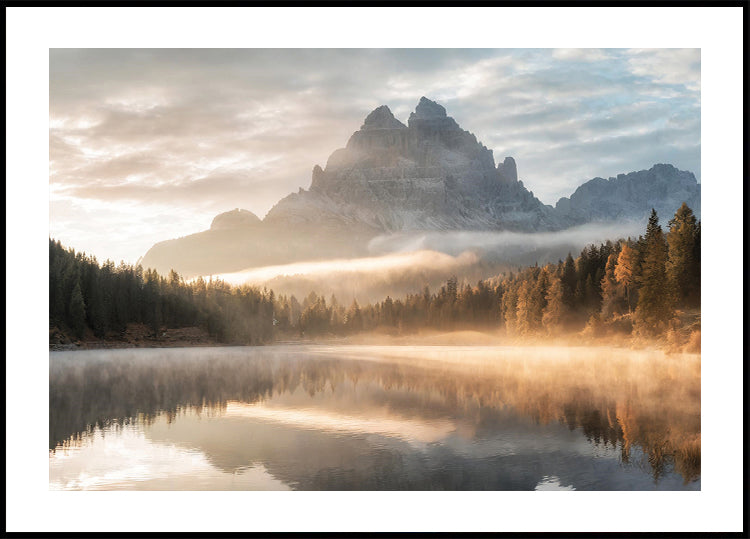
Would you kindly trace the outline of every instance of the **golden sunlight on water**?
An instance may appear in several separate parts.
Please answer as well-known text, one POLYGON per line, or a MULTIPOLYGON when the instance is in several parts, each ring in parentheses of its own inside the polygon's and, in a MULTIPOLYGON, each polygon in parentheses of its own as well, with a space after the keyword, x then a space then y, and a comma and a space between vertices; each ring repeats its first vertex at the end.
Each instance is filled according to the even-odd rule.
POLYGON ((700 489, 700 356, 607 348, 426 346, 276 346, 247 348, 100 351, 50 354, 50 488, 273 489, 493 489, 497 490, 592 489, 700 489))

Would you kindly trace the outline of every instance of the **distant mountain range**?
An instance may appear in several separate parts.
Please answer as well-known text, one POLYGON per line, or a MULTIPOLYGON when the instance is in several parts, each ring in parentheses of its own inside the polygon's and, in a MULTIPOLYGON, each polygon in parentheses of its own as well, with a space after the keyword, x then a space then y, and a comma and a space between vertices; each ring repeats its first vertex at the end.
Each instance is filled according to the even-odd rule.
POLYGON ((407 125, 396 119, 386 105, 373 110, 343 148, 332 152, 324 169, 315 164, 309 190, 302 189, 280 200, 262 220, 249 211, 238 209, 218 215, 207 231, 155 244, 139 263, 165 273, 173 268, 186 277, 230 272, 252 267, 306 260, 367 255, 368 240, 383 234, 426 231, 489 231, 506 230, 520 232, 552 231, 592 222, 645 218, 653 206, 665 222, 684 201, 700 216, 700 186, 692 172, 681 171, 669 164, 658 164, 647 170, 622 174, 610 179, 595 178, 584 183, 569 197, 560 198, 555 207, 544 204, 519 180, 515 160, 509 156, 496 166, 492 153, 469 132, 462 129, 442 106, 422 96, 407 125))

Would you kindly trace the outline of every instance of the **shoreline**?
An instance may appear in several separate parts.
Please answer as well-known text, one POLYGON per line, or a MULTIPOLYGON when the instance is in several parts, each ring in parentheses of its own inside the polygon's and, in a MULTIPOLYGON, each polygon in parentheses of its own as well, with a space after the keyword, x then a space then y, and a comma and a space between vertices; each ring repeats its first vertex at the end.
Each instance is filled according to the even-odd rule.
POLYGON ((131 348, 164 348, 189 347, 226 346, 226 344, 218 342, 203 329, 197 327, 163 328, 157 332, 142 324, 128 324, 122 332, 108 334, 103 338, 97 338, 90 332, 81 339, 73 339, 55 327, 51 328, 49 334, 49 351, 64 351, 131 348))
POLYGON ((161 337, 133 337, 127 333, 117 338, 107 339, 85 339, 73 342, 49 344, 49 352, 95 350, 147 348, 192 348, 249 346, 254 347, 287 345, 368 346, 454 346, 571 347, 604 347, 634 350, 660 350, 668 354, 674 353, 701 354, 700 349, 696 349, 686 346, 673 346, 663 338, 646 341, 623 337, 607 338, 608 337, 584 338, 576 334, 545 338, 532 338, 510 337, 498 333, 473 331, 435 332, 404 335, 366 334, 293 339, 286 336, 270 342, 255 344, 218 342, 197 328, 180 328, 164 331, 161 337))

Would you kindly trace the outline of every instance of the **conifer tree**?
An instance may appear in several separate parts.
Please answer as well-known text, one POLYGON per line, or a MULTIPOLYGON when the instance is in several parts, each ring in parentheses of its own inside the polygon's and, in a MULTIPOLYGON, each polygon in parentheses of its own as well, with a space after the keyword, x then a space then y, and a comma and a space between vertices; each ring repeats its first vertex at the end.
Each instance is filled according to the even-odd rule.
POLYGON ((640 290, 635 319, 637 331, 646 334, 653 334, 659 332, 671 318, 673 314, 666 271, 667 253, 667 245, 661 228, 658 223, 658 216, 653 209, 648 222, 646 234, 644 240, 644 249, 640 280, 640 290))
POLYGON ((573 307, 576 288, 576 282, 578 278, 576 275, 576 265, 572 255, 569 252, 563 264, 562 273, 563 301, 566 307, 573 307))
POLYGON ((628 308, 626 305, 627 301, 625 295, 624 286, 618 282, 615 275, 615 271, 617 264, 618 256, 613 251, 608 258, 604 276, 601 281, 602 297, 602 304, 601 317, 606 320, 616 314, 622 314, 623 310, 628 308))
POLYGON ((530 292, 530 315, 529 320, 533 331, 537 330, 541 328, 544 309, 546 308, 547 302, 546 298, 549 286, 549 277, 547 269, 543 269, 538 275, 536 282, 530 292))
POLYGON ((568 253, 563 266, 562 275, 563 301, 565 306, 569 308, 574 307, 575 301, 575 296, 577 281, 577 276, 575 262, 570 252, 568 253))
POLYGON ((446 290, 447 296, 450 301, 456 301, 457 297, 458 287, 458 283, 456 275, 452 275, 448 280, 446 284, 446 290))
POLYGON ((79 339, 83 336, 86 325, 86 310, 84 301, 79 280, 76 280, 71 294, 69 306, 69 325, 79 339))
POLYGON ((699 303, 700 291, 700 258, 696 259, 696 243, 698 239, 698 226, 692 210, 684 202, 669 222, 669 230, 666 236, 669 249, 669 254, 666 268, 671 291, 672 291, 675 303, 680 307, 695 306, 699 303))
POLYGON ((695 279, 697 297, 696 299, 698 308, 700 307, 701 289, 701 222, 699 219, 696 226, 696 233, 694 247, 694 253, 693 257, 697 266, 697 270, 696 281, 695 279))
POLYGON ((546 305, 543 312, 542 319, 542 324, 548 334, 553 335, 560 333, 564 325, 566 313, 566 307, 563 300, 563 287, 561 278, 556 275, 551 275, 549 279, 550 281, 546 296, 546 305))
POLYGON ((345 325, 348 332, 353 333, 360 332, 363 328, 363 319, 361 311, 356 299, 354 299, 346 314, 345 325))
POLYGON ((522 281, 518 289, 516 312, 516 329, 519 334, 523 335, 527 335, 531 333, 533 328, 533 309, 532 286, 528 279, 522 281))
POLYGON ((503 318, 506 331, 511 334, 517 331, 517 313, 518 291, 518 284, 515 280, 507 283, 501 302, 503 318))
POLYGON ((594 282, 594 278, 590 272, 586 277, 583 288, 583 304, 585 307, 586 312, 591 314, 596 313, 600 310, 600 298, 599 293, 594 282))
POLYGON ((626 301, 629 314, 632 309, 633 300, 632 293, 636 283, 638 255, 634 248, 631 247, 629 243, 623 243, 621 250, 617 259, 617 263, 614 269, 614 276, 617 282, 624 286, 626 301))

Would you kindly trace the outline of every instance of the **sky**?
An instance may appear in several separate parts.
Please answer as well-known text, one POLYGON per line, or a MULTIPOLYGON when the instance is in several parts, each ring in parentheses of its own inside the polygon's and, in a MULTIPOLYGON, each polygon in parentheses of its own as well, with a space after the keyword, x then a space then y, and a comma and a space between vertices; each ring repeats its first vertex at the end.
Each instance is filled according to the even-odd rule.
POLYGON ((313 165, 324 166, 330 153, 343 146, 373 108, 386 104, 404 124, 422 95, 441 103, 455 120, 492 151, 498 163, 507 155, 516 158, 520 180, 544 203, 553 205, 586 180, 649 168, 656 163, 670 163, 701 178, 701 49, 49 49, 49 186, 50 236, 77 250, 117 262, 135 263, 154 243, 208 229, 215 214, 240 207, 262 216, 281 198, 310 184, 313 165))

